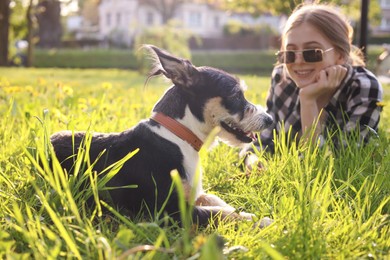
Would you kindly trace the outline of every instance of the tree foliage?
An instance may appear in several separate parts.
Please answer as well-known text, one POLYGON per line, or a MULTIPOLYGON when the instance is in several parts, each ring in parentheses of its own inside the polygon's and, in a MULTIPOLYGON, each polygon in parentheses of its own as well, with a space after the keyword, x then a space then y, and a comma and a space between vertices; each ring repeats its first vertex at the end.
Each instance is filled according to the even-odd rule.
POLYGON ((99 0, 84 0, 82 6, 80 6, 81 14, 82 16, 89 25, 98 25, 99 23, 99 11, 98 13, 99 0))
POLYGON ((166 24, 168 21, 172 19, 174 15, 176 10, 179 6, 187 1, 188 0, 143 0, 139 1, 143 4, 146 4, 154 8, 155 10, 161 14, 162 18, 163 24, 166 24))
POLYGON ((225 0, 224 4, 227 9, 234 10, 240 12, 248 12, 255 16, 257 16, 266 13, 270 13, 276 15, 284 14, 288 15, 294 8, 302 2, 301 0, 271 0, 273 1, 265 0, 234 0, 236 1, 229 0, 225 0))
MULTIPOLYGON (((220 0, 220 5, 229 10, 232 10, 240 12, 247 12, 255 16, 257 16, 266 13, 270 13, 274 15, 288 15, 299 5, 303 3, 309 1, 301 0, 273 0, 271 1, 267 0, 220 0)), ((352 20, 357 21, 360 19, 361 0, 331 0, 325 1, 317 0, 313 0, 308 2, 319 3, 327 3, 336 5, 340 7, 346 15, 352 19, 352 20)), ((369 1, 369 17, 371 25, 378 25, 381 17, 381 11, 379 1, 375 0, 373 1, 369 1)), ((209 0, 210 3, 214 1, 209 0)))
POLYGON ((160 47, 176 55, 184 58, 191 59, 191 54, 188 43, 188 40, 193 36, 190 31, 186 30, 180 26, 180 23, 176 20, 171 20, 166 24, 161 26, 151 27, 147 29, 136 37, 134 45, 134 50, 137 55, 138 62, 140 71, 145 71, 148 65, 142 52, 139 51, 143 44, 152 44, 160 47))

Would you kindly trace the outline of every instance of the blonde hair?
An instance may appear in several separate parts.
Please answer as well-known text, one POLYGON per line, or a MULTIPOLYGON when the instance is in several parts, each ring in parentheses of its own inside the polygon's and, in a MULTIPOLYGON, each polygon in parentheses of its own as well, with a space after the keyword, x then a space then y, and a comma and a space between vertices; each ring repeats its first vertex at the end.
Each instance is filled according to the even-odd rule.
POLYGON ((353 29, 346 17, 339 12, 336 8, 329 5, 321 4, 302 4, 296 8, 288 19, 284 28, 281 41, 281 48, 284 48, 285 38, 286 34, 292 29, 297 27, 304 23, 308 23, 315 28, 330 41, 336 50, 337 51, 342 54, 348 64, 356 66, 365 66, 364 58, 360 49, 352 44, 353 34, 353 29))

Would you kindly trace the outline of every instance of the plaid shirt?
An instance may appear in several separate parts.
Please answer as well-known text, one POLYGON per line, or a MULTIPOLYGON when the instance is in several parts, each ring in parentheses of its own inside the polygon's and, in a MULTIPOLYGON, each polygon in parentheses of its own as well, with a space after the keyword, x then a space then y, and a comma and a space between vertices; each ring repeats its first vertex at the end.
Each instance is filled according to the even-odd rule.
MULTIPOLYGON (((325 123, 322 132, 322 136, 326 136, 333 131, 339 129, 348 133, 359 128, 360 139, 367 141, 370 132, 377 131, 380 118, 381 107, 377 105, 382 99, 383 91, 381 85, 373 74, 369 71, 362 67, 349 67, 348 72, 340 87, 336 92, 326 107, 322 110, 321 121, 323 118, 325 123)), ((291 79, 283 75, 283 66, 276 66, 272 74, 271 87, 268 94, 267 103, 267 111, 274 119, 275 125, 273 129, 267 129, 260 134, 261 146, 268 149, 272 152, 274 151, 273 130, 275 130, 277 134, 284 130, 287 134, 291 127, 291 138, 300 137, 302 133, 301 123, 299 93, 299 89, 291 79)), ((260 146, 257 142, 256 146, 260 146)))

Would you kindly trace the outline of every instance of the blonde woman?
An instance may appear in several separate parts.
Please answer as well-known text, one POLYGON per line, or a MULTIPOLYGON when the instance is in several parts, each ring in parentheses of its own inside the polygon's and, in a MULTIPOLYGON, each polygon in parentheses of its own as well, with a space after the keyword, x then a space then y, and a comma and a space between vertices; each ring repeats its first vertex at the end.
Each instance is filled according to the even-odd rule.
MULTIPOLYGON (((274 128, 263 132, 259 141, 256 146, 274 152, 273 130, 278 133, 291 131, 291 138, 299 140, 313 139, 323 142, 325 138, 333 138, 336 143, 340 142, 334 130, 340 129, 347 134, 358 132, 362 141, 367 141, 369 133, 377 131, 380 118, 381 107, 379 105, 382 98, 382 88, 375 75, 364 67, 365 63, 358 49, 352 45, 353 30, 345 17, 334 7, 322 4, 309 4, 300 6, 293 12, 287 21, 282 36, 281 47, 277 55, 279 64, 274 68, 267 100, 267 112, 273 116, 275 123, 274 128)), ((251 156, 247 156, 247 164, 252 162, 251 156)))

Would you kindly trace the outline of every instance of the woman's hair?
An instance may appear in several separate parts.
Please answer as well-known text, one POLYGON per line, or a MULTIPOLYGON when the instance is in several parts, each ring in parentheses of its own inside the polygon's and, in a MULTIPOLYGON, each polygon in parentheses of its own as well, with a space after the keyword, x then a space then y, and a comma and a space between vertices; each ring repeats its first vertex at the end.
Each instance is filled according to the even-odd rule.
POLYGON ((364 58, 360 49, 359 49, 352 44, 353 33, 353 29, 348 20, 335 8, 329 5, 321 4, 303 4, 296 8, 288 19, 283 31, 281 46, 284 47, 285 37, 290 30, 297 27, 306 22, 307 23, 314 27, 331 42, 336 50, 344 56, 348 64, 359 66, 365 66, 364 58))

